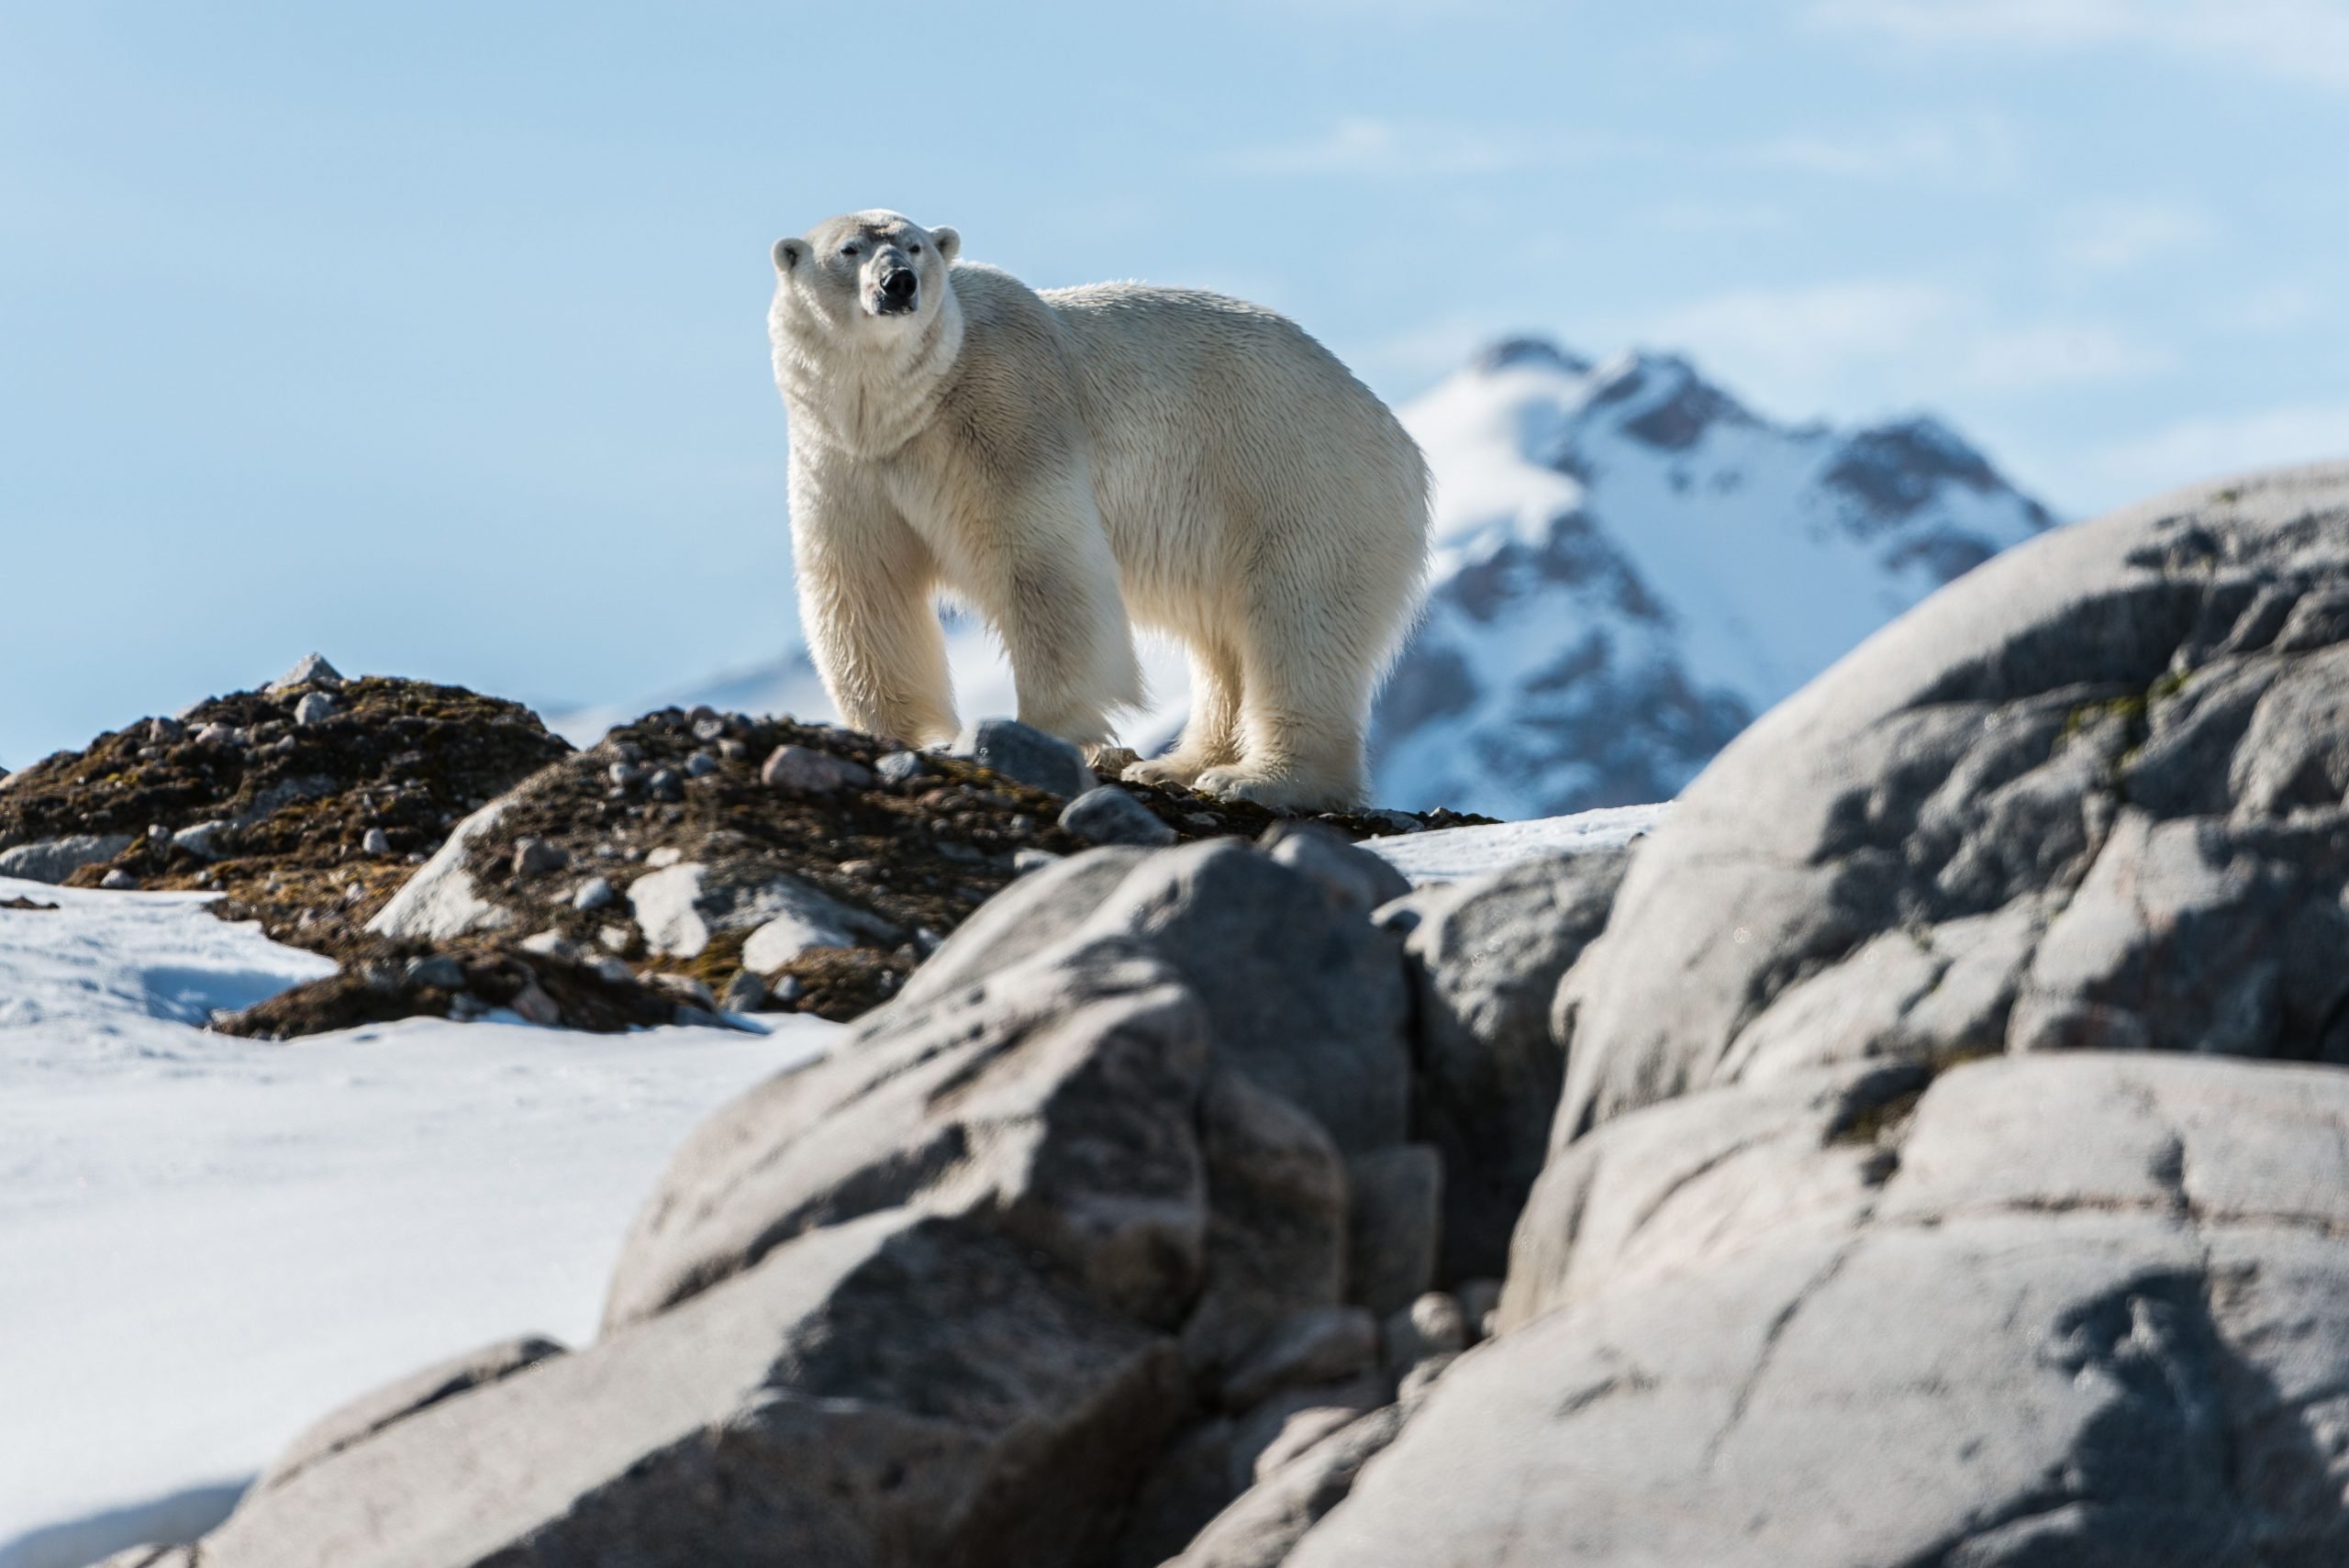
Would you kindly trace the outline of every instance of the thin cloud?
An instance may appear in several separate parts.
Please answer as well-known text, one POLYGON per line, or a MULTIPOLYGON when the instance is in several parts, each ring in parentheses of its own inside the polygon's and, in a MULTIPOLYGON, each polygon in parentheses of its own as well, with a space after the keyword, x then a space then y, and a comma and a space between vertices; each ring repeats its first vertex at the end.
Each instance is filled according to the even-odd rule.
POLYGON ((1977 341, 1960 362, 1965 377, 1977 385, 1999 389, 2028 389, 2115 381, 2165 370, 2173 363, 2169 356, 2106 324, 2091 322, 2052 322, 1994 332, 1977 341))
POLYGON ((2058 261, 2076 271, 2101 273, 2125 272, 2163 255, 2192 248, 2206 239, 2215 228, 2208 215, 2199 209, 2170 201, 2100 203, 2079 210, 2065 219, 2056 249, 2058 261))
POLYGON ((1897 182, 1927 179, 2003 180, 2019 171, 2022 161, 2018 137, 2003 120, 1983 117, 1962 124, 1920 125, 1836 133, 1798 133, 1776 138, 1733 150, 1727 159, 1733 166, 1865 182, 1897 182))
POLYGON ((1534 133, 1430 122, 1351 117, 1339 119, 1327 131, 1302 140, 1241 150, 1223 159, 1220 166, 1230 172, 1268 177, 1445 177, 1507 172, 1581 163, 1630 150, 1631 143, 1613 136, 1534 133))
POLYGON ((1813 0, 1804 15, 1813 25, 1879 35, 1919 45, 1997 44, 2054 51, 2133 44, 2198 60, 2222 61, 2268 75, 2349 88, 2349 10, 2337 0, 1813 0))
POLYGON ((2095 320, 2002 320, 1986 302, 1928 281, 1860 278, 1794 288, 1734 290, 1689 301, 1632 322, 1611 324, 1620 336, 1690 352, 1709 369, 1787 412, 1941 396, 1959 388, 2020 393, 2119 381, 2167 370, 2172 356, 2110 324, 2095 320))

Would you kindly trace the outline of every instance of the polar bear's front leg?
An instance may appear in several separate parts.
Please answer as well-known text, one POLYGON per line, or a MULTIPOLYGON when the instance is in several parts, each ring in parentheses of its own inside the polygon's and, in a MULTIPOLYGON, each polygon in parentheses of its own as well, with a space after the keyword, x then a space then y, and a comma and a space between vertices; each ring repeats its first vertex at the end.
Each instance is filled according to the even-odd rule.
POLYGON ((1118 583, 1116 565, 1086 482, 1080 477, 1037 486, 1009 503, 973 595, 1003 639, 1013 671, 1021 721, 1094 751, 1110 740, 1110 712, 1141 705, 1141 683, 1130 622, 1118 583))
POLYGON ((861 506, 845 506, 835 494, 812 506, 804 499, 795 506, 795 563, 802 625, 819 675, 844 721, 853 728, 918 745, 950 740, 957 730, 943 633, 930 601, 938 569, 927 547, 905 523, 875 500, 861 506))

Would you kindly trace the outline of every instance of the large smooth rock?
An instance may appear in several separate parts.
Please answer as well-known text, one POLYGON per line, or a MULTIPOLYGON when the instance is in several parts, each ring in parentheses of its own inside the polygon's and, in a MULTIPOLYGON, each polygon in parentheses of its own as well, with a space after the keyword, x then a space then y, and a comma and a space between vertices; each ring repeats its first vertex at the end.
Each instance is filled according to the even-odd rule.
POLYGON ((535 1335, 497 1342, 423 1370, 359 1397, 312 1424, 282 1451, 254 1484, 255 1492, 274 1487, 323 1459, 431 1406, 498 1381, 565 1351, 563 1346, 535 1335))
POLYGON ((485 897, 467 863, 477 845, 494 831, 511 797, 500 797, 461 820, 449 838, 366 924, 368 931, 395 940, 444 941, 473 933, 507 929, 514 924, 513 913, 485 897))
POLYGON ((1444 1163, 1440 1278, 1450 1281, 1501 1274, 1517 1217, 1544 1161, 1565 1070, 1565 1054, 1551 1033, 1551 1006, 1563 976, 1604 927, 1631 851, 1621 849, 1542 857, 1483 878, 1422 890, 1408 901, 1416 921, 1406 944, 1419 994, 1418 1073, 1414 1097, 1418 1135, 1437 1147, 1444 1163))
POLYGON ((1701 1093, 1612 1120, 1568 1151, 1577 1178, 1537 1190, 1520 1243, 1548 1233, 1553 1259, 1538 1282, 1509 1281, 1517 1327, 1455 1362, 1396 1442, 1285 1561, 1297 1568, 1382 1562, 1483 1568, 1576 1563, 2037 1568, 2043 1564, 2321 1564, 2349 1555, 2349 1073, 2183 1056, 2065 1053, 1963 1064, 1905 1094, 1883 1067, 1856 1063, 1701 1093))
POLYGON ((1958 1054, 2088 1045, 2349 1062, 2349 467, 2333 465, 2199 486, 2021 546, 1964 577, 1876 636, 1741 737, 1697 781, 1631 865, 1609 925, 1561 987, 1555 1026, 1571 1051, 1558 1140, 1671 1095, 1878 1054, 1942 1061, 1958 1054))
POLYGON ((821 1564, 864 1568, 934 1562, 1007 1568, 1092 1562, 1118 1524, 1134 1473, 1188 1402, 1173 1342, 1107 1310, 1019 1243, 966 1222, 896 1210, 811 1232, 674 1311, 429 1408, 323 1458, 253 1497, 200 1547, 205 1568, 431 1568, 456 1563, 543 1568, 624 1562, 646 1568, 821 1564))
POLYGON ((1172 973, 1129 942, 1106 942, 1013 966, 942 1005, 885 1009, 821 1063, 773 1079, 730 1103, 686 1139, 624 1245, 609 1293, 607 1327, 642 1319, 757 1263, 767 1252, 804 1232, 895 1207, 978 1216, 1052 1259, 1122 1312, 1171 1327, 1198 1292, 1206 1267, 1208 1184, 1195 1118, 1208 1057, 1202 1010, 1172 973))
POLYGON ((122 834, 73 835, 0 849, 0 875, 53 884, 61 884, 81 867, 107 861, 130 846, 134 838, 122 834))
POLYGON ((640 875, 627 889, 631 909, 650 951, 662 956, 687 960, 700 955, 716 935, 750 932, 743 947, 743 965, 753 973, 772 973, 810 947, 846 947, 863 939, 895 940, 901 935, 890 923, 864 910, 857 909, 796 877, 752 863, 715 874, 708 865, 688 861, 640 875))
POLYGON ((904 1003, 934 1001, 1029 955, 1063 944, 1132 937, 1173 968, 1201 998, 1219 1062, 1237 1067, 1319 1120, 1347 1153, 1386 1147, 1406 1137, 1409 1107, 1408 998, 1398 937, 1333 902, 1316 877, 1235 840, 1219 839, 1143 854, 1097 849, 1025 880, 951 938, 906 988, 904 1003))

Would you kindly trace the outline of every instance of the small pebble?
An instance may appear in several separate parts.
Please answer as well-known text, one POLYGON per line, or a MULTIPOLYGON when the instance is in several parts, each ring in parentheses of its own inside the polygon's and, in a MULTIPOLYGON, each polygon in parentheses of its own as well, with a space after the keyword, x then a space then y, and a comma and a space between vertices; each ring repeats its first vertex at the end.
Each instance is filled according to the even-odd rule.
POLYGON ((526 938, 518 944, 522 951, 576 962, 580 955, 577 945, 557 929, 546 929, 526 938))
POLYGON ((392 847, 388 834, 380 828, 372 828, 363 835, 362 847, 363 852, 371 856, 383 856, 391 853, 392 847))
POLYGON ((738 973, 729 983, 721 999, 724 1010, 736 1013, 755 1012, 764 1005, 768 996, 768 987, 759 976, 746 970, 738 973))
POLYGON ((785 744, 769 756, 760 772, 763 784, 795 794, 818 795, 831 794, 844 786, 868 787, 873 782, 873 774, 858 763, 807 747, 785 744))
POLYGON ((723 736, 726 726, 721 718, 711 717, 698 719, 693 724, 692 732, 696 740, 706 743, 718 740, 723 736))
POLYGON ((110 890, 133 890, 140 885, 137 877, 119 868, 108 872, 100 883, 101 887, 110 890))
POLYGON ((150 825, 146 835, 150 849, 165 850, 173 838, 172 829, 162 825, 150 825))
POLYGON ((1019 874, 1025 874, 1043 869, 1061 861, 1064 857, 1050 851, 1030 848, 1023 848, 1014 851, 1012 862, 1014 872, 1019 874))
POLYGON ((568 854, 560 847, 541 838, 526 836, 517 840, 513 857, 513 871, 518 876, 532 876, 562 869, 569 863, 568 854))
POLYGON ((195 738, 197 744, 206 746, 228 747, 242 744, 243 733, 235 727, 216 722, 207 724, 198 730, 195 738))
POLYGON ((303 696, 295 706, 293 715, 296 725, 306 728, 320 724, 333 717, 337 710, 335 699, 325 692, 314 691, 303 696))
POLYGON ((696 751, 686 761, 685 771, 689 776, 698 778, 707 776, 718 771, 720 764, 717 757, 706 751, 696 751))
POLYGON ((1223 825, 1220 819, 1209 813, 1194 811, 1186 813, 1185 817, 1186 822, 1192 826, 1204 828, 1214 828, 1223 825))
POLYGON ((644 982, 715 1015, 719 1008, 717 999, 707 984, 693 976, 670 973, 655 973, 642 977, 644 982))
POLYGON ((881 778, 893 784, 902 784, 920 776, 928 771, 928 763, 919 753, 908 751, 888 752, 878 759, 875 767, 881 778))
POLYGON ((304 658, 284 674, 265 688, 271 695, 292 690, 306 685, 335 687, 343 684, 343 678, 323 656, 314 651, 304 658))
POLYGON ((640 776, 640 770, 632 763, 624 761, 612 762, 606 771, 607 776, 614 785, 623 790, 636 784, 640 776))
POLYGON ((615 901, 617 895, 610 882, 603 877, 594 877, 582 884, 573 895, 571 903, 574 909, 584 912, 604 908, 615 901))
POLYGON ((1475 1278, 1465 1281, 1456 1287, 1454 1294, 1463 1313, 1470 1342, 1474 1343, 1492 1336, 1494 1320, 1502 1293, 1502 1281, 1490 1278, 1475 1278))
POLYGON ((673 769, 662 768, 654 772, 647 783, 648 792, 657 799, 674 800, 682 797, 682 780, 673 769))
POLYGON ((652 849, 644 855, 644 863, 657 870, 679 864, 684 858, 682 850, 674 846, 662 846, 652 849))
POLYGON ((804 984, 798 976, 785 974, 770 986, 770 998, 775 1002, 786 1005, 795 1004, 802 998, 806 989, 804 984))
POLYGON ((597 976, 607 983, 617 984, 629 984, 636 982, 636 974, 632 968, 620 958, 607 954, 597 957, 590 967, 597 976))
POLYGON ((729 762, 742 762, 748 761, 751 753, 747 743, 739 740, 729 738, 718 741, 718 752, 723 760, 729 762))
POLYGON ((177 720, 164 717, 157 717, 150 720, 147 728, 149 741, 157 745, 168 745, 180 740, 185 733, 184 726, 177 720))
POLYGON ((633 934, 629 928, 617 925, 607 925, 598 929, 597 940, 601 945, 614 952, 624 952, 632 945, 633 934))
POLYGON ((465 984, 465 973, 461 964, 454 959, 446 955, 433 955, 410 961, 406 969, 406 979, 414 985, 453 991, 461 991, 465 984))
POLYGON ((534 981, 525 984, 508 1005, 512 1010, 531 1024, 551 1028, 562 1023, 561 1006, 534 981))
POLYGON ((877 869, 877 862, 869 859, 852 859, 840 863, 839 870, 841 874, 853 877, 868 876, 877 869))

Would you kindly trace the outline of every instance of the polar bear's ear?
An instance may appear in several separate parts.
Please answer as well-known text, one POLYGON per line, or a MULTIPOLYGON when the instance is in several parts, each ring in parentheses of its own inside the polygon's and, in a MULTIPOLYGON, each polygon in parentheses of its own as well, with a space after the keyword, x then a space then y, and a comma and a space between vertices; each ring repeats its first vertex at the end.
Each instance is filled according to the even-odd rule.
POLYGON ((779 272, 788 273, 807 256, 808 248, 804 239, 787 238, 776 240, 773 252, 774 264, 779 272))
POLYGON ((941 260, 951 262, 958 256, 961 242, 959 234, 954 228, 948 227, 938 227, 929 230, 941 260))

